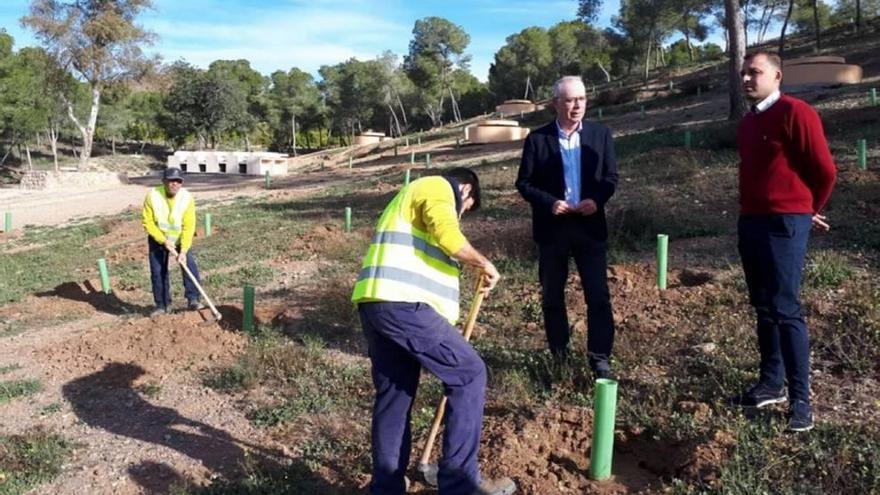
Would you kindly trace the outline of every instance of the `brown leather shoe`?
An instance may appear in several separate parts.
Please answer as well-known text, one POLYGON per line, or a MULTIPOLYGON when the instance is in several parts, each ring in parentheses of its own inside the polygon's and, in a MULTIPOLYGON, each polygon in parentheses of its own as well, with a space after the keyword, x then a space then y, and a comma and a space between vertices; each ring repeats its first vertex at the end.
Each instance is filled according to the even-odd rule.
POLYGON ((495 479, 486 479, 482 480, 479 487, 474 491, 472 495, 510 495, 516 492, 516 486, 512 479, 506 477, 495 479))

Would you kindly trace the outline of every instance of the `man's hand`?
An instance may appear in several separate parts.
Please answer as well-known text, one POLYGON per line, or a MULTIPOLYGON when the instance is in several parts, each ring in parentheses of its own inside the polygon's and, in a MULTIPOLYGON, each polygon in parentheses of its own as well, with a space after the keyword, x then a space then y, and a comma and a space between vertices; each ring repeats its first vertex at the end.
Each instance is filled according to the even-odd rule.
POLYGON ((500 279, 500 274, 491 262, 483 255, 476 250, 467 240, 460 250, 453 254, 452 257, 467 265, 475 268, 481 271, 479 275, 482 279, 483 285, 480 292, 485 295, 492 290, 500 279))
POLYGON ((483 284, 481 292, 482 294, 487 295, 496 285, 500 279, 500 274, 491 262, 490 263, 487 259, 482 269, 481 277, 483 278, 483 284))
POLYGON ((570 213, 575 210, 565 201, 561 200, 557 200, 553 205, 552 210, 553 215, 561 215, 570 213))
POLYGON ((595 201, 591 199, 584 199, 578 203, 574 209, 576 212, 582 215, 587 216, 594 214, 597 211, 598 207, 595 201))
POLYGON ((164 246, 168 251, 171 256, 177 257, 178 255, 177 251, 176 250, 176 246, 170 241, 165 241, 164 246))
POLYGON ((179 264, 185 264, 186 262, 187 253, 185 252, 180 252, 177 256, 177 260, 179 264))
POLYGON ((826 222, 827 218, 826 216, 820 214, 816 214, 812 216, 812 226, 814 230, 821 231, 830 231, 830 225, 826 222))

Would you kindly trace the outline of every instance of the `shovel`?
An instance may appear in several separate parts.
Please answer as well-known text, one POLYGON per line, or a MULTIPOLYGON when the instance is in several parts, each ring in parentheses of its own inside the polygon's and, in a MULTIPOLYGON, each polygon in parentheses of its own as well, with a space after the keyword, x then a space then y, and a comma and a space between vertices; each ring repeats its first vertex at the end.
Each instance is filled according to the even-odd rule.
POLYGON ((198 291, 207 303, 213 316, 213 320, 208 320, 204 323, 205 325, 214 323, 220 321, 222 317, 221 313, 217 309, 198 281, 184 262, 177 260, 180 265, 193 284, 194 284, 198 291))
MULTIPOLYGON (((436 408, 431 429, 418 465, 418 471, 421 472, 426 482, 432 486, 437 486, 437 465, 428 463, 429 461, 438 432, 444 416, 447 398, 444 394, 436 408)), ((485 295, 481 291, 483 287, 483 278, 481 274, 477 282, 475 296, 470 308, 463 333, 464 340, 469 341, 474 329, 477 317, 485 295)))

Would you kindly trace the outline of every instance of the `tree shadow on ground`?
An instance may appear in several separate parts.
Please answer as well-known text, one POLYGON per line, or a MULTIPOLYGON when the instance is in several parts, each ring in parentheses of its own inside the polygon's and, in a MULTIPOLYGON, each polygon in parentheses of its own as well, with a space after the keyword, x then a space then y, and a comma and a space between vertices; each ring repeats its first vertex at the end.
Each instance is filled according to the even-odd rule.
POLYGON ((212 472, 226 479, 234 479, 241 476, 243 464, 247 456, 259 465, 277 466, 277 459, 283 457, 281 453, 235 438, 225 431, 194 419, 188 418, 171 408, 158 406, 146 400, 135 389, 135 381, 147 372, 135 364, 112 362, 99 371, 73 380, 62 386, 62 393, 79 419, 91 427, 105 430, 116 435, 162 446, 179 452, 199 462, 212 472))
POLYGON ((131 304, 120 299, 115 292, 107 294, 95 287, 91 281, 87 280, 81 283, 71 282, 65 282, 48 291, 35 293, 36 297, 56 297, 90 304, 98 311, 118 316, 137 314, 145 314, 149 311, 150 307, 131 304))
POLYGON ((166 463, 146 461, 128 466, 128 474, 143 490, 146 495, 182 494, 207 495, 346 495, 364 492, 359 487, 346 483, 331 483, 317 475, 302 460, 293 460, 284 467, 276 466, 271 470, 264 468, 253 469, 238 479, 221 479, 207 486, 203 486, 188 478, 166 463))
POLYGON ((303 308, 301 312, 291 313, 286 312, 278 315, 272 320, 271 325, 283 329, 284 334, 293 339, 301 341, 310 338, 317 339, 324 343, 328 348, 335 349, 347 354, 361 356, 366 356, 366 343, 363 337, 358 316, 350 301, 351 286, 340 287, 332 285, 319 290, 301 294, 298 306, 303 308))

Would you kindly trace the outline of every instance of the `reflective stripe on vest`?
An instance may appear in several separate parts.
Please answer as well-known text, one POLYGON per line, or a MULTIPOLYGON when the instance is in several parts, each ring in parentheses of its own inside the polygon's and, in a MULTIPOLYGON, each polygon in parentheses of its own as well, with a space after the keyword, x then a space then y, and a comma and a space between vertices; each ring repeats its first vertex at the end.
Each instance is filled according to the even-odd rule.
POLYGON ((183 216, 192 199, 191 194, 182 187, 173 199, 174 203, 173 209, 169 208, 164 186, 158 186, 151 191, 150 196, 150 204, 153 211, 153 218, 159 228, 165 236, 168 241, 177 244, 182 232, 183 216))
MULTIPOLYGON (((386 208, 378 222, 375 234, 364 258, 352 297, 354 303, 368 301, 424 302, 453 324, 459 319, 459 265, 441 249, 430 235, 414 227, 406 218, 403 213, 412 201, 411 185, 402 189, 386 208)), ((448 182, 440 177, 431 177, 418 180, 439 180, 438 187, 449 187, 448 182)))

